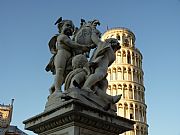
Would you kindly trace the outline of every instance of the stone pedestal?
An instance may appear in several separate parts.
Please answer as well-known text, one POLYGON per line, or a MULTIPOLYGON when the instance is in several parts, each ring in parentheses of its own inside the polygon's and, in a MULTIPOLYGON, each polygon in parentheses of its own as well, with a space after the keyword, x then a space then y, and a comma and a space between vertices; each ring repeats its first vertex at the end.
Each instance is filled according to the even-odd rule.
POLYGON ((117 135, 122 133, 133 129, 133 126, 134 122, 132 121, 101 110, 97 108, 92 107, 77 100, 72 99, 70 100, 65 102, 57 107, 54 108, 50 110, 44 111, 44 112, 29 119, 24 121, 25 127, 26 130, 30 130, 39 135, 117 135))

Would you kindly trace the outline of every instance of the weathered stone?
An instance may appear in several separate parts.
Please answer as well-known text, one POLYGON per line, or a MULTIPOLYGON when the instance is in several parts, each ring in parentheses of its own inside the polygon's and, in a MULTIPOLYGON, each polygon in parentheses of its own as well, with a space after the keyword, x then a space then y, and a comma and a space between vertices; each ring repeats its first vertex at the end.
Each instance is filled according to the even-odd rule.
POLYGON ((133 126, 134 122, 132 122, 132 121, 119 116, 113 115, 112 114, 87 105, 77 100, 73 99, 63 103, 63 104, 51 110, 47 111, 44 112, 29 119, 24 121, 23 123, 25 124, 25 129, 30 130, 39 135, 117 135, 126 131, 133 129, 133 126))
POLYGON ((59 34, 55 36, 53 36, 49 43, 50 50, 53 55, 46 69, 48 71, 52 71, 55 75, 55 79, 54 83, 50 89, 50 94, 47 101, 44 112, 29 119, 24 121, 25 129, 30 130, 40 135, 117 135, 130 130, 133 129, 134 122, 119 116, 117 116, 116 111, 117 111, 116 104, 120 99, 121 95, 112 96, 107 94, 106 90, 108 86, 108 82, 106 78, 108 68, 115 60, 115 52, 121 48, 117 40, 111 38, 103 42, 100 38, 100 31, 96 29, 96 26, 101 24, 98 20, 89 21, 81 20, 81 26, 75 33, 74 25, 71 20, 63 20, 61 18, 54 24, 58 24, 59 34), (86 54, 94 47, 96 47, 89 61, 86 54), (61 87, 64 83, 65 88, 63 92, 61 91, 61 87), (71 36, 75 36, 72 39, 71 36))

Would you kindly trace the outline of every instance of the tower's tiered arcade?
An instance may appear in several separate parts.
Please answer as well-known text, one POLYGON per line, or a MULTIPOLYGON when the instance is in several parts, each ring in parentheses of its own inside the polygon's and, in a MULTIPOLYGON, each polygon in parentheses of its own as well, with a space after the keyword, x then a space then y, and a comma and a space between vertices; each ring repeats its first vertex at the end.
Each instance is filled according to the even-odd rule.
POLYGON ((116 52, 116 61, 110 66, 108 70, 108 74, 107 78, 109 82, 109 86, 107 92, 108 94, 113 95, 122 94, 122 98, 121 99, 117 104, 118 115, 135 121, 136 123, 134 126, 134 131, 130 131, 123 134, 126 135, 147 135, 148 133, 148 128, 146 116, 146 111, 147 107, 145 103, 145 89, 143 81, 143 77, 142 62, 143 57, 140 51, 136 48, 135 47, 135 36, 129 29, 125 28, 115 28, 107 30, 104 34, 103 33, 102 40, 104 40, 110 38, 117 38, 121 46, 121 49, 116 52))

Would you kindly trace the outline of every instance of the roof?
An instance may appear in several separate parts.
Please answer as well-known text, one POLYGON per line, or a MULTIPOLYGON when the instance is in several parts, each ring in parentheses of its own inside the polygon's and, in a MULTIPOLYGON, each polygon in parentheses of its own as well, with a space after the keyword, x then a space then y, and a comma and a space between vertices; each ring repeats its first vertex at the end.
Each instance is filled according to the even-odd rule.
POLYGON ((6 135, 11 135, 11 134, 15 135, 13 134, 22 135, 29 135, 19 129, 17 126, 13 126, 11 125, 6 133, 6 135))
POLYGON ((107 32, 111 31, 118 30, 126 31, 130 33, 134 36, 134 40, 136 38, 134 34, 130 29, 123 27, 112 27, 114 28, 109 28, 101 35, 103 35, 107 32))

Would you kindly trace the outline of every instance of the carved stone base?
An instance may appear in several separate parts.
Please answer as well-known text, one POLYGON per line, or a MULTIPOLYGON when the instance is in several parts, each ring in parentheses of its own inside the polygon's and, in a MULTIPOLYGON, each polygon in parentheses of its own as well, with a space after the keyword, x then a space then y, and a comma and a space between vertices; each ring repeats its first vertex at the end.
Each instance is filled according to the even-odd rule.
POLYGON ((64 92, 55 92, 48 97, 48 100, 45 107, 45 111, 48 111, 53 109, 57 107, 58 106, 62 105, 67 101, 73 99, 83 103, 94 108, 101 109, 99 110, 105 111, 112 114, 117 115, 116 112, 117 110, 116 105, 109 102, 103 98, 97 95, 95 92, 89 91, 82 89, 75 88, 72 88, 68 89, 64 92))
POLYGON ((46 111, 29 119, 24 121, 25 127, 26 130, 30 130, 39 135, 117 135, 122 133, 133 129, 133 126, 134 122, 130 120, 109 113, 93 107, 87 105, 77 100, 73 99, 70 100, 65 102, 61 105, 51 110, 46 111))

